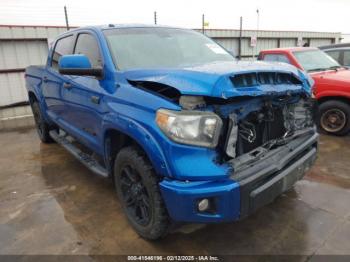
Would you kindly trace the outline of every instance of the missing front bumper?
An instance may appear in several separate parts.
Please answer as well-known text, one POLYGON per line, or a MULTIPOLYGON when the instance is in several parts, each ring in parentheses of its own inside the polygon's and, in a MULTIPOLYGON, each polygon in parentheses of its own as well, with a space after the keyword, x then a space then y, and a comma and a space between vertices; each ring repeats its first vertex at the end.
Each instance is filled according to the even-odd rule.
POLYGON ((284 146, 272 151, 255 163, 244 168, 237 172, 233 172, 229 179, 217 181, 189 181, 163 180, 160 184, 161 191, 168 211, 173 220, 183 222, 207 223, 232 221, 244 218, 259 208, 273 201, 276 197, 292 187, 295 182, 302 178, 305 173, 312 165, 316 158, 318 135, 315 133, 309 136, 298 138, 284 146), (209 198, 214 200, 216 208, 215 213, 199 213, 197 207, 198 199, 209 198))
POLYGON ((255 211, 259 208, 270 203, 279 195, 287 191, 299 180, 303 177, 306 172, 315 162, 317 155, 317 148, 318 134, 314 133, 313 135, 299 138, 286 145, 279 148, 271 152, 249 167, 235 173, 230 177, 239 183, 240 187, 240 218, 245 217, 255 211))

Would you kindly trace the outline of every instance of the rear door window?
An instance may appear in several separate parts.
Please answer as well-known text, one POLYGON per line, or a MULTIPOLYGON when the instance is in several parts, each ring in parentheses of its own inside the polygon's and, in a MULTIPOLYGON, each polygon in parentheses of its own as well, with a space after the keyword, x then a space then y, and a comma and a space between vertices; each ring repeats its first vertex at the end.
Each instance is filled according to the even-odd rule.
POLYGON ((281 62, 291 64, 289 60, 285 55, 281 54, 268 54, 264 55, 263 59, 264 61, 275 62, 281 62))
POLYGON ((52 57, 51 66, 53 69, 58 70, 58 62, 60 57, 64 55, 72 54, 72 44, 73 36, 71 35, 57 40, 53 53, 52 57))
POLYGON ((339 51, 327 51, 325 52, 335 60, 340 63, 341 63, 341 52, 339 51))
POLYGON ((344 61, 343 65, 346 66, 350 66, 350 50, 345 50, 344 53, 344 61))

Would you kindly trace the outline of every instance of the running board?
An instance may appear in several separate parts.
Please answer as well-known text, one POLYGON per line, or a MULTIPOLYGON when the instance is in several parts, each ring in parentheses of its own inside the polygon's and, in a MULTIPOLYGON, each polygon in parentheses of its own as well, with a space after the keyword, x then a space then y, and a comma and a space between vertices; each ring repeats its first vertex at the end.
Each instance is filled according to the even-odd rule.
POLYGON ((59 144, 61 145, 68 151, 83 164, 93 172, 99 175, 104 177, 108 177, 108 173, 106 169, 102 166, 93 158, 89 155, 85 153, 74 145, 68 138, 70 136, 66 135, 61 135, 54 130, 53 130, 49 132, 49 133, 52 138, 53 139, 59 144))

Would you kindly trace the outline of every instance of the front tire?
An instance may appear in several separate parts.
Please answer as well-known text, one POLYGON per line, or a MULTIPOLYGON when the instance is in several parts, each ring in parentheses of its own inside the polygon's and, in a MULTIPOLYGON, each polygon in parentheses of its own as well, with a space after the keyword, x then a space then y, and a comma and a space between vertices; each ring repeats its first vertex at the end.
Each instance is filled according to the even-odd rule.
POLYGON ((319 109, 319 114, 320 118, 319 121, 319 125, 323 131, 327 132, 327 133, 340 136, 345 135, 350 131, 350 108, 349 104, 341 101, 334 100, 330 100, 320 104, 319 109))
POLYGON ((142 151, 137 149, 134 147, 127 147, 120 150, 116 158, 114 166, 114 181, 118 197, 129 222, 137 233, 144 238, 154 240, 163 237, 167 234, 170 224, 170 220, 158 186, 158 180, 152 166, 142 151))
POLYGON ((54 141, 49 134, 50 128, 49 124, 46 122, 41 112, 39 104, 37 101, 34 101, 31 105, 35 123, 36 129, 40 139, 43 143, 50 143, 54 142, 54 141))

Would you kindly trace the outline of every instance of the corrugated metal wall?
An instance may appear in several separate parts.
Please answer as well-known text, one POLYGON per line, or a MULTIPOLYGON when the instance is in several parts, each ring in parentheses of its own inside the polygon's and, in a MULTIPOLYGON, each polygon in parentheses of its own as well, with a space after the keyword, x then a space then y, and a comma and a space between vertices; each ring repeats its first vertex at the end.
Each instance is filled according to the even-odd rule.
MULTIPOLYGON (((257 32, 252 30, 242 30, 241 47, 241 58, 245 60, 257 56, 261 50, 282 47, 290 47, 297 46, 298 39, 301 39, 303 43, 307 43, 311 46, 317 46, 335 43, 339 42, 341 37, 340 33, 305 32, 281 31, 261 31, 257 32), (251 46, 251 38, 257 34, 257 40, 258 39, 256 48, 251 46)), ((207 36, 211 37, 227 49, 238 55, 239 51, 239 30, 226 30, 208 29, 204 31, 207 36)))
POLYGON ((62 27, 38 27, 16 26, 0 26, 0 75, 1 91, 0 106, 18 102, 25 100, 26 96, 23 96, 23 73, 26 66, 36 64, 44 64, 47 56, 48 46, 48 39, 52 39, 66 30, 62 27))
MULTIPOLYGON (((6 107, 7 106, 27 101, 28 99, 24 81, 24 72, 26 66, 44 64, 47 57, 48 47, 48 43, 58 35, 67 30, 63 27, 29 26, 0 26, 0 120, 9 119, 20 116, 32 115, 29 106, 6 107)), ((21 119, 21 121, 12 122, 8 121, 0 121, 0 129, 5 128, 10 125, 21 126, 28 124, 26 119, 21 119)))
MULTIPOLYGON (((2 119, 31 114, 30 108, 26 107, 1 109, 2 107, 27 100, 27 95, 24 83, 24 68, 30 65, 37 64, 44 64, 46 60, 48 48, 48 43, 61 33, 67 30, 65 27, 31 26, 0 26, 0 120, 2 119)), ((256 48, 251 47, 250 42, 251 37, 257 33, 251 30, 242 30, 241 51, 242 59, 251 59, 252 56, 258 54, 260 50, 279 47, 296 46, 298 38, 302 38, 312 46, 316 46, 338 42, 341 37, 340 33, 295 32, 271 31, 258 31, 258 44, 256 48)), ((238 55, 239 37, 239 30, 225 30, 207 29, 204 33, 214 39, 226 48, 238 55)))
POLYGON ((38 40, 31 40, 21 41, 12 40, 8 41, 0 41, 0 72, 3 71, 0 75, 0 85, 1 89, 0 106, 26 101, 27 97, 24 87, 24 74, 23 69, 29 65, 41 64, 45 64, 45 57, 47 56, 48 46, 46 41, 38 40))
POLYGON ((347 43, 350 42, 350 34, 342 34, 342 38, 341 42, 343 43, 347 43))

